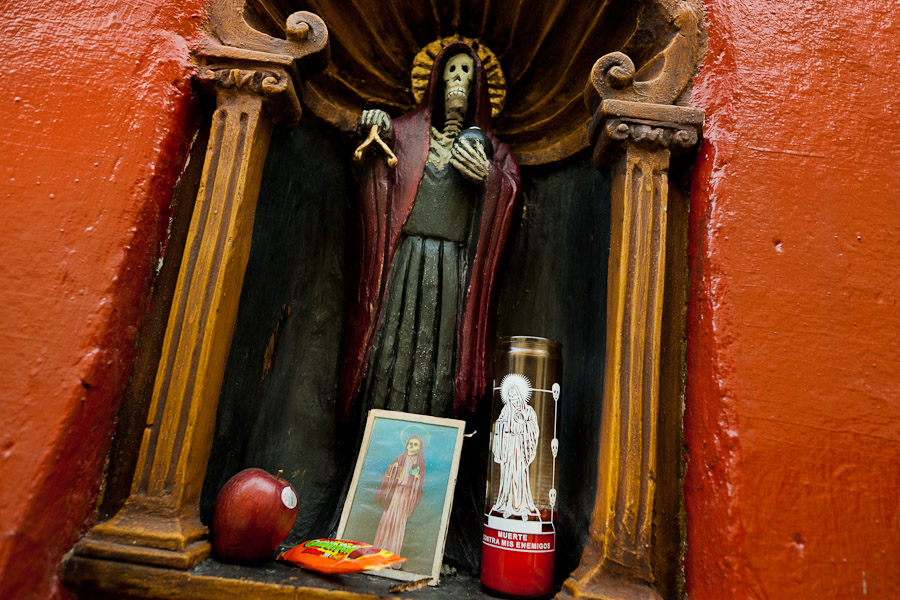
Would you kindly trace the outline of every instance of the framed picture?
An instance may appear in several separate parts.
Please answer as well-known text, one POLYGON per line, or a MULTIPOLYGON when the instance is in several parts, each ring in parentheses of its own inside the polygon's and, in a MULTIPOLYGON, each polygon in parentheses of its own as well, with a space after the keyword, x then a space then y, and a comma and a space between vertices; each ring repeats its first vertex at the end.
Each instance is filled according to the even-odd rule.
POLYGON ((338 538, 370 543, 404 557, 408 560, 398 566, 369 573, 395 579, 411 581, 430 578, 429 585, 437 585, 439 578, 465 426, 464 421, 383 410, 371 410, 368 415, 365 432, 350 488, 343 510, 337 534, 338 538))

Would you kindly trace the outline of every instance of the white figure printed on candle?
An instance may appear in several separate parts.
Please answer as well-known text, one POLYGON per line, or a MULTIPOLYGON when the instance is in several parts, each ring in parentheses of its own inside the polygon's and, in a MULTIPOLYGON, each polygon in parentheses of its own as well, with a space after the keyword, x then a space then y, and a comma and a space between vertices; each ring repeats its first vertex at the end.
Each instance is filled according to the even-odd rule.
POLYGON ((494 461, 500 464, 500 481, 498 495, 492 511, 500 512, 505 519, 515 515, 525 520, 531 515, 540 516, 532 497, 528 467, 535 459, 539 434, 539 428, 535 411, 528 403, 532 392, 528 378, 518 374, 509 374, 502 380, 500 393, 503 407, 493 429, 493 453, 494 461))

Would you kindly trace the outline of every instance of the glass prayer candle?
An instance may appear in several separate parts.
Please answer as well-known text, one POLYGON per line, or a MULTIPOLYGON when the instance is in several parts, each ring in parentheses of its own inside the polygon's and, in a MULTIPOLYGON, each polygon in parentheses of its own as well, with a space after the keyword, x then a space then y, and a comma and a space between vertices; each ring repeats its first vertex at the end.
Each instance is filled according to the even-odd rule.
POLYGON ((560 344, 544 338, 519 336, 499 339, 494 360, 494 382, 490 449, 483 536, 481 583, 486 590, 506 597, 535 598, 550 596, 553 588, 557 513, 558 440, 557 433, 562 365, 560 344))

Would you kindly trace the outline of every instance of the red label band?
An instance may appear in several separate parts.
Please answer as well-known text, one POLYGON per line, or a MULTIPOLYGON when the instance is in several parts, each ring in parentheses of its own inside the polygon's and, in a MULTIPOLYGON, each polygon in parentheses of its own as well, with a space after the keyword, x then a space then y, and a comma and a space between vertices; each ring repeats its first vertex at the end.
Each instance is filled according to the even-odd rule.
POLYGON ((535 553, 555 552, 555 532, 535 533, 521 533, 502 531, 485 526, 483 532, 483 545, 490 547, 505 550, 535 553))
POLYGON ((552 594, 555 556, 555 531, 531 533, 506 531, 491 527, 485 526, 483 532, 481 581, 485 588, 504 595, 526 597, 542 597, 552 594))

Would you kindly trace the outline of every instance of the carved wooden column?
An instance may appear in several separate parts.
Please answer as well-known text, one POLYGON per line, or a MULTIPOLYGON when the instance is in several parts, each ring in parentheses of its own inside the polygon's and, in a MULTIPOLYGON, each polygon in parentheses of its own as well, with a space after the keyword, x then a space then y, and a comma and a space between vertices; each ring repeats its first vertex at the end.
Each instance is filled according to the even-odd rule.
POLYGON ((301 11, 287 18, 287 40, 268 37, 240 23, 204 44, 198 53, 197 81, 217 99, 202 176, 168 322, 140 453, 130 494, 121 510, 109 521, 96 525, 76 547, 77 554, 187 569, 210 554, 207 529, 199 520, 199 500, 211 446, 217 405, 234 328, 249 249, 260 180, 274 122, 297 122, 301 110, 296 89, 300 82, 300 67, 318 66, 328 47, 327 31, 321 18, 301 11), (241 43, 243 47, 223 45, 221 41, 241 43))
POLYGON ((561 598, 589 598, 609 600, 657 599, 661 597, 655 588, 652 555, 657 448, 660 407, 660 357, 664 328, 676 325, 663 323, 669 163, 673 152, 684 151, 696 145, 704 120, 700 109, 669 104, 685 86, 671 85, 679 79, 668 72, 666 81, 636 82, 633 63, 624 54, 615 53, 602 57, 594 66, 586 95, 595 112, 591 128, 595 165, 612 163, 613 173, 610 252, 608 280, 606 357, 596 500, 590 524, 590 537, 579 566, 563 586, 561 598))

